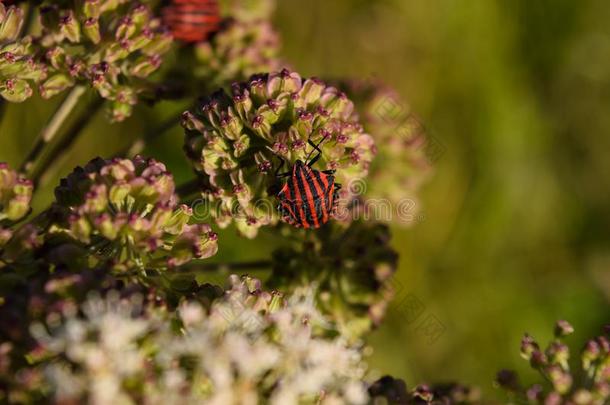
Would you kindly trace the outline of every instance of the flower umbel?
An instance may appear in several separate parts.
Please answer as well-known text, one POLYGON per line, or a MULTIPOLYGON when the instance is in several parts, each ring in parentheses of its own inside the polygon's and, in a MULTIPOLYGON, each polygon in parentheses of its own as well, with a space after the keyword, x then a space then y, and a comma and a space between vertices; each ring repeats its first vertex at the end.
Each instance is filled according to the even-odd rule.
POLYGON ((120 121, 129 116, 133 107, 138 101, 138 94, 151 89, 145 79, 160 66, 163 54, 168 51, 172 40, 171 34, 161 25, 161 21, 153 16, 149 7, 143 4, 121 0, 86 0, 75 4, 68 1, 59 1, 47 3, 40 8, 43 35, 41 41, 46 53, 46 59, 49 65, 50 77, 40 86, 41 96, 48 98, 78 83, 89 83, 103 98, 111 101, 110 110, 113 120, 120 121))
POLYGON ((366 368, 357 349, 348 345, 341 338, 327 339, 319 338, 312 333, 313 324, 309 319, 316 319, 317 310, 299 295, 285 300, 260 290, 258 280, 233 278, 231 287, 222 298, 213 303, 209 312, 197 303, 184 303, 175 315, 164 310, 144 308, 136 296, 124 301, 111 293, 106 299, 93 298, 82 307, 83 318, 75 308, 68 308, 63 321, 50 328, 49 334, 39 325, 33 329, 43 350, 58 357, 57 361, 46 366, 45 382, 57 401, 79 401, 86 398, 95 403, 123 402, 188 403, 209 403, 213 404, 252 403, 290 404, 305 403, 333 404, 338 403, 360 404, 366 402, 367 397, 362 379, 366 368), (181 325, 179 332, 172 327, 172 322, 181 325))
POLYGON ((412 112, 409 106, 395 90, 378 81, 365 81, 351 80, 340 83, 340 88, 344 89, 352 99, 366 131, 371 134, 377 147, 378 155, 371 165, 365 194, 361 196, 357 206, 366 210, 382 209, 386 207, 374 207, 382 202, 388 202, 392 212, 385 218, 380 217, 379 220, 390 220, 403 225, 412 225, 419 188, 427 181, 433 169, 427 151, 429 140, 423 126, 412 112), (407 200, 412 201, 412 205, 406 206, 407 200), (410 212, 399 212, 405 209, 410 212))
POLYGON ((178 266, 194 258, 204 258, 214 255, 217 249, 216 235, 207 224, 187 225, 192 213, 187 206, 177 204, 173 178, 163 164, 151 159, 136 157, 132 159, 95 159, 83 168, 78 168, 61 182, 56 189, 56 203, 52 212, 57 231, 64 230, 81 242, 90 245, 93 251, 101 257, 112 259, 116 266, 124 268, 134 266, 138 268, 178 266))
POLYGON ((318 167, 335 170, 338 183, 365 177, 374 153, 373 139, 364 132, 354 113, 352 102, 342 93, 317 79, 303 79, 296 73, 285 69, 280 72, 252 76, 248 82, 234 84, 231 96, 221 90, 209 98, 200 109, 185 112, 182 123, 186 132, 185 150, 195 169, 209 186, 203 194, 211 206, 211 212, 219 225, 225 226, 234 221, 242 234, 253 237, 260 226, 277 222, 278 218, 274 193, 268 189, 278 185, 275 173, 285 161, 289 168, 298 160, 307 161, 314 150, 311 144, 319 145, 322 152, 318 167))
POLYGON ((609 336, 610 328, 607 328, 606 333, 588 341, 582 349, 580 359, 581 373, 570 362, 570 351, 564 340, 569 335, 575 330, 568 322, 561 320, 556 323, 554 340, 543 350, 533 338, 526 334, 522 340, 521 349, 521 356, 529 361, 532 368, 551 384, 548 389, 546 384, 534 384, 528 387, 522 387, 515 372, 508 370, 503 370, 498 373, 497 380, 501 387, 519 398, 534 404, 583 404, 598 405, 607 404, 610 397, 610 347, 609 336))
POLYGON ((261 72, 275 71, 280 68, 279 52, 280 42, 279 37, 268 20, 243 21, 231 19, 224 22, 221 30, 209 41, 197 44, 195 50, 196 65, 193 73, 196 78, 204 83, 208 88, 215 89, 236 81, 246 80, 254 74, 261 72))
POLYGON ((336 321, 341 332, 348 337, 360 337, 372 327, 379 324, 385 315, 386 308, 393 295, 391 280, 397 265, 397 253, 389 246, 390 234, 388 229, 384 224, 354 222, 347 229, 337 224, 322 228, 291 247, 281 248, 274 252, 274 269, 269 281, 273 287, 282 290, 315 284, 317 302, 323 313, 336 321))

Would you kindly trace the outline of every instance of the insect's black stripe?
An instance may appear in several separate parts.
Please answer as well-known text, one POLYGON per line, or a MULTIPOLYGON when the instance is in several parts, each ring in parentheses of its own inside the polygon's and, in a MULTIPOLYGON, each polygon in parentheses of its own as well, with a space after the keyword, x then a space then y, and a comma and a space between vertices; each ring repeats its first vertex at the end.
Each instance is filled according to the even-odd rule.
POLYGON ((320 180, 324 186, 324 192, 326 193, 328 190, 329 183, 328 180, 328 175, 325 174, 318 171, 316 171, 316 175, 319 180, 320 178, 320 180))

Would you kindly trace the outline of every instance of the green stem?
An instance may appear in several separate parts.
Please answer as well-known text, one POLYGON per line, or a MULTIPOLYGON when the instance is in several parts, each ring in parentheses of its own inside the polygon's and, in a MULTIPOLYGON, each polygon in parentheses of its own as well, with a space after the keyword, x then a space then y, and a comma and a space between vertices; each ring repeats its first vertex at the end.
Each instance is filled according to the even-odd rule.
POLYGON ((85 109, 76 122, 73 123, 68 129, 65 136, 51 150, 48 156, 30 177, 35 184, 43 185, 48 183, 51 172, 50 169, 61 161, 61 158, 67 156, 66 152, 70 149, 78 137, 88 124, 98 112, 104 104, 104 98, 96 97, 94 101, 85 109))
POLYGON ((26 5, 22 6, 22 10, 23 8, 25 13, 24 22, 21 29, 20 37, 31 34, 35 21, 35 16, 37 15, 36 11, 36 7, 33 5, 26 5))
POLYGON ((37 159, 41 155, 45 148, 55 137, 64 123, 76 106, 79 100, 86 90, 86 86, 75 86, 62 102, 49 121, 39 134, 34 146, 20 167, 20 171, 26 174, 30 174, 37 159))

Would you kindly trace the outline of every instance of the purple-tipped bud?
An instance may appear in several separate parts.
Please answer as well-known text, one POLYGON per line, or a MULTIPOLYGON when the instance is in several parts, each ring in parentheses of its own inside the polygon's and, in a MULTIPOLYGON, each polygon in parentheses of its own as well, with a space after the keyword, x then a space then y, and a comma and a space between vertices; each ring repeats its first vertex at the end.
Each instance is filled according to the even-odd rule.
POLYGON ((555 331, 555 336, 557 337, 561 337, 569 335, 573 333, 574 329, 571 324, 564 320, 560 320, 556 322, 555 331))
POLYGON ((525 334, 521 342, 521 356, 527 360, 531 359, 532 355, 535 351, 539 351, 539 346, 537 342, 529 335, 525 334))

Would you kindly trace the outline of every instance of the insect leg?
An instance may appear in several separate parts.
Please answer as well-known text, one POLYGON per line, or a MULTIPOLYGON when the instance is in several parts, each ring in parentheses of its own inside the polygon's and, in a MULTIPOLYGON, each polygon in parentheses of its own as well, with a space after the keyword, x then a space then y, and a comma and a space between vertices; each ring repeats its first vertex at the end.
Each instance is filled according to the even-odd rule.
POLYGON ((317 155, 311 159, 311 161, 306 164, 310 167, 318 161, 322 155, 322 152, 319 146, 325 139, 326 138, 322 138, 319 142, 318 144, 314 144, 309 138, 308 143, 315 149, 313 150, 317 151, 317 155))
POLYGON ((282 157, 278 156, 279 161, 280 159, 280 164, 277 168, 274 174, 276 176, 278 176, 279 172, 285 164, 285 160, 282 157))

